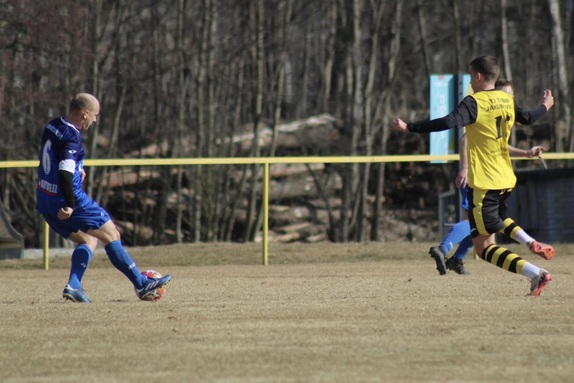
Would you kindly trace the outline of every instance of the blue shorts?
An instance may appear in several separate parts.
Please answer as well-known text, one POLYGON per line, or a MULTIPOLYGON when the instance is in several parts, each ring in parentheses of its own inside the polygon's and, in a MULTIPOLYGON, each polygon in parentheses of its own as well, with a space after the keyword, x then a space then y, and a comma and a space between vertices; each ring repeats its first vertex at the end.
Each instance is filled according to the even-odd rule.
POLYGON ((467 184, 467 186, 461 189, 460 188, 461 198, 461 208, 467 211, 469 210, 469 206, 470 208, 468 197, 469 187, 467 184))
POLYGON ((61 220, 55 216, 43 214, 44 219, 53 230, 64 238, 68 239, 71 233, 80 231, 85 232, 92 230, 98 229, 111 219, 106 210, 102 208, 99 204, 92 200, 92 201, 85 206, 77 206, 70 217, 65 220, 61 220))

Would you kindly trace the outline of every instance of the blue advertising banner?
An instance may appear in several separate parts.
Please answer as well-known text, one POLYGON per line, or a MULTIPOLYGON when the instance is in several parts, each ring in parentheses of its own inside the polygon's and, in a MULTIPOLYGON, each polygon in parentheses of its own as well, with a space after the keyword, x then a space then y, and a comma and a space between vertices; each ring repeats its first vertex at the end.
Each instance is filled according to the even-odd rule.
MULTIPOLYGON (((473 92, 470 86, 470 74, 464 74, 455 75, 451 74, 436 74, 430 76, 430 119, 440 118, 450 113, 463 98, 473 92)), ((456 153, 457 143, 459 137, 464 133, 461 128, 458 132, 450 130, 439 132, 434 132, 430 134, 430 155, 443 155, 456 153)), ((444 163, 448 161, 433 161, 430 163, 444 163)))
MULTIPOLYGON (((430 76, 430 119, 434 119, 442 117, 446 115, 452 111, 456 105, 455 83, 456 79, 455 75, 451 74, 434 74, 430 76)), ((445 131, 430 133, 430 155, 445 155, 454 153, 453 130, 447 130, 445 131)), ((431 161, 431 163, 444 163, 447 161, 431 161)))
POLYGON ((470 86, 470 74, 460 74, 458 75, 459 81, 459 85, 458 90, 459 88, 458 102, 462 101, 462 99, 468 95, 474 94, 473 93, 472 89, 470 86))

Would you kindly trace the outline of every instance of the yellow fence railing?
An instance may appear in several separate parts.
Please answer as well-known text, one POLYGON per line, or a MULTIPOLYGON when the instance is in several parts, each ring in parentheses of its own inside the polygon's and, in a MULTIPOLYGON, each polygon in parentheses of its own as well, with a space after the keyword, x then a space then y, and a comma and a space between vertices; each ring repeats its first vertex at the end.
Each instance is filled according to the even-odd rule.
MULTIPOLYGON (((458 153, 448 155, 398 155, 374 156, 288 157, 263 157, 253 158, 249 157, 227 158, 145 158, 119 159, 89 159, 85 161, 85 166, 108 166, 112 167, 131 166, 164 166, 193 165, 226 165, 249 164, 260 164, 264 166, 263 177, 262 206, 263 212, 262 235, 262 265, 268 265, 268 236, 269 190, 270 166, 276 164, 351 163, 380 163, 444 161, 459 161, 458 153)), ((8 161, 0 162, 0 168, 30 168, 38 166, 38 161, 8 161)), ((49 245, 48 226, 46 223, 44 228, 43 259, 45 269, 49 269, 49 245)), ((574 153, 544 153, 544 160, 574 160, 574 153)), ((529 160, 524 158, 514 158, 518 160, 529 160)))

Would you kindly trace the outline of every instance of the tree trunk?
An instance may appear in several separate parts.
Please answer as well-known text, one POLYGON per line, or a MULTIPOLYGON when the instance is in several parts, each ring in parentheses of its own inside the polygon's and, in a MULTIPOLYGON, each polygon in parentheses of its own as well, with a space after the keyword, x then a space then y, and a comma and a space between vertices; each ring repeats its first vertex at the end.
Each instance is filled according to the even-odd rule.
POLYGON ((571 152, 574 150, 574 141, 572 138, 572 129, 571 125, 572 121, 570 102, 568 87, 568 72, 565 52, 564 47, 564 41, 561 23, 559 1, 557 0, 548 0, 550 12, 552 19, 552 38, 554 53, 555 66, 558 77, 558 99, 563 101, 558 104, 560 109, 560 114, 564 118, 556 126, 557 131, 556 152, 563 152, 565 148, 571 152), (565 127, 564 136, 560 129, 562 123, 565 127))
MULTIPOLYGON (((214 72, 214 58, 217 44, 214 43, 216 30, 216 2, 212 0, 204 0, 206 10, 207 50, 205 58, 206 74, 206 94, 207 124, 206 156, 210 158, 214 157, 215 129, 215 119, 217 111, 215 107, 215 83, 213 79, 216 75, 214 72)), ((205 239, 207 241, 213 240, 214 232, 217 221, 215 214, 216 208, 216 193, 214 193, 216 186, 216 173, 217 167, 210 166, 205 169, 206 175, 205 174, 204 200, 208 203, 204 203, 205 239)))
MULTIPOLYGON (((501 6, 500 4, 501 12, 501 25, 502 47, 504 66, 504 75, 503 77, 507 80, 512 81, 512 72, 511 68, 509 48, 508 39, 508 26, 506 13, 507 7, 507 0, 501 0, 501 6)), ((512 146, 516 146, 516 129, 512 129, 511 134, 510 141, 512 146)))
POLYGON ((425 68, 426 78, 430 78, 431 68, 430 59, 427 52, 427 39, 426 26, 424 17, 423 12, 423 7, 422 0, 417 0, 417 23, 419 31, 420 36, 421 48, 423 59, 424 66, 425 68))
MULTIPOLYGON (((99 38, 101 32, 102 0, 94 0, 93 3, 92 13, 93 19, 93 42, 94 46, 92 47, 93 51, 97 51, 99 38)), ((97 140, 95 139, 98 135, 99 129, 99 123, 95 123, 91 128, 88 133, 90 140, 90 149, 91 157, 95 158, 97 140)), ((86 193, 96 200, 98 200, 98 196, 93 194, 94 180, 96 171, 94 169, 87 172, 87 176, 85 181, 86 193)), ((98 89, 99 67, 97 57, 91 62, 92 74, 92 83, 94 95, 98 96, 97 87, 98 89)))
MULTIPOLYGON (((231 197, 229 199, 229 211, 227 215, 227 219, 223 222, 223 230, 222 239, 229 241, 231 239, 235 223, 235 212, 242 200, 242 190, 244 189, 245 181, 246 165, 243 168, 243 175, 240 181, 238 182, 238 186, 231 197)), ((243 103, 243 96, 245 89, 245 84, 244 80, 245 76, 245 63, 244 58, 241 58, 236 66, 237 80, 237 87, 236 92, 238 96, 234 107, 234 111, 232 123, 232 130, 229 137, 232 138, 235 131, 235 127, 240 125, 241 112, 243 103)), ((231 184, 231 177, 227 174, 226 184, 226 190, 230 195, 232 190, 229 185, 231 184)), ((228 157, 231 157, 233 153, 233 142, 230 140, 228 151, 228 157)))
MULTIPOLYGON (((176 50, 178 54, 178 72, 177 97, 176 102, 178 106, 177 115, 177 134, 178 140, 176 150, 173 154, 181 157, 185 156, 183 144, 185 134, 186 96, 187 92, 186 59, 184 43, 185 17, 185 0, 178 0, 178 4, 176 40, 176 50)), ((182 193, 182 181, 184 170, 183 166, 178 166, 176 181, 176 221, 175 225, 176 243, 183 243, 182 221, 183 222, 184 203, 182 193)))
MULTIPOLYGON (((346 89, 346 95, 349 105, 346 109, 344 122, 346 126, 345 136, 349 138, 347 149, 348 156, 357 156, 359 140, 364 125, 363 114, 364 103, 363 96, 363 67, 361 43, 361 17, 363 4, 363 0, 353 0, 351 4, 351 18, 343 22, 343 27, 349 31, 350 36, 345 59, 346 89)), ((340 242, 350 241, 352 231, 356 226, 356 217, 358 209, 357 201, 359 196, 357 192, 359 183, 359 164, 347 164, 341 167, 343 173, 342 200, 339 227, 340 242)), ((346 10, 342 9, 340 15, 342 19, 346 18, 346 10)))
MULTIPOLYGON (((395 10, 395 14, 391 28, 391 34, 393 37, 390 43, 389 55, 386 61, 387 65, 386 89, 382 93, 377 109, 376 117, 382 127, 382 132, 380 135, 380 141, 381 155, 387 154, 387 143, 390 132, 390 118, 391 106, 389 101, 391 96, 392 87, 395 77, 399 52, 400 48, 401 34, 400 24, 402 23, 402 6, 403 2, 398 1, 396 5, 395 10)), ((383 207, 384 186, 385 176, 385 163, 379 163, 378 167, 374 208, 371 220, 371 240, 376 241, 380 240, 379 231, 379 223, 383 207)))
MULTIPOLYGON (((260 157, 259 134, 260 124, 263 107, 263 94, 265 65, 264 58, 264 25, 264 7, 263 0, 252 1, 251 13, 254 21, 255 37, 255 43, 253 47, 253 57, 255 61, 256 68, 255 93, 255 102, 253 117, 253 125, 254 135, 252 149, 252 157, 260 157)), ((256 227, 258 184, 258 176, 261 165, 252 165, 250 188, 249 193, 247 217, 244 235, 244 242, 253 241, 255 237, 256 227)))
MULTIPOLYGON (((125 100, 127 88, 124 86, 120 85, 121 89, 118 89, 119 94, 119 98, 115 108, 112 124, 112 130, 109 148, 107 158, 117 158, 117 151, 119 131, 121 126, 121 117, 125 100)), ((103 183, 99 183, 96 195, 102 206, 107 206, 107 203, 110 190, 109 186, 103 189, 103 183)), ((105 184, 109 185, 109 167, 103 167, 101 173, 101 179, 108 178, 108 182, 105 184)))
POLYGON ((322 103, 324 112, 330 110, 329 106, 330 102, 334 61, 335 59, 335 49, 337 28, 338 2, 333 1, 329 10, 328 17, 329 22, 328 25, 329 31, 326 43, 326 59, 324 64, 323 75, 322 103))
POLYGON ((453 31, 455 42, 455 66, 457 72, 466 71, 466 69, 462 63, 462 46, 460 32, 460 14, 458 0, 452 0, 453 22, 453 31))
MULTIPOLYGON (((288 64, 287 59, 287 45, 289 34, 289 21, 291 17, 291 0, 284 0, 279 8, 283 8, 283 14, 280 32, 278 34, 280 37, 280 43, 278 69, 276 79, 274 84, 270 84, 270 88, 275 88, 276 90, 274 102, 274 110, 271 129, 272 129, 272 139, 269 157, 274 157, 275 155, 277 143, 277 126, 281 119, 282 105, 282 101, 284 98, 285 76, 285 69, 288 64)), ((255 222, 255 229, 252 238, 254 238, 257 230, 262 226, 263 218, 263 204, 259 204, 262 206, 258 211, 257 218, 255 222)))
MULTIPOLYGON (((365 121, 365 139, 366 155, 369 156, 373 155, 376 130, 373 122, 375 110, 373 106, 374 102, 374 88, 378 65, 379 40, 382 24, 382 20, 386 5, 386 0, 382 0, 378 6, 374 11, 375 16, 371 42, 369 65, 369 69, 365 91, 364 117, 365 121)), ((366 208, 368 204, 368 188, 370 179, 371 167, 371 163, 365 163, 362 170, 360 204, 358 212, 358 227, 356 240, 361 241, 365 240, 367 225, 367 215, 366 208)))

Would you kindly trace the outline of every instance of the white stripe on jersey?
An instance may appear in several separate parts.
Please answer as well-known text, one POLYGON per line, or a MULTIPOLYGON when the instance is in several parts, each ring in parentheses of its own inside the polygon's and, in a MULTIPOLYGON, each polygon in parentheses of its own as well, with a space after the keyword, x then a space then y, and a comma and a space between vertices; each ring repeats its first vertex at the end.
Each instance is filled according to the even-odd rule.
POLYGON ((59 170, 63 170, 71 173, 74 174, 75 170, 75 165, 76 165, 75 161, 70 159, 66 159, 59 162, 59 170))

